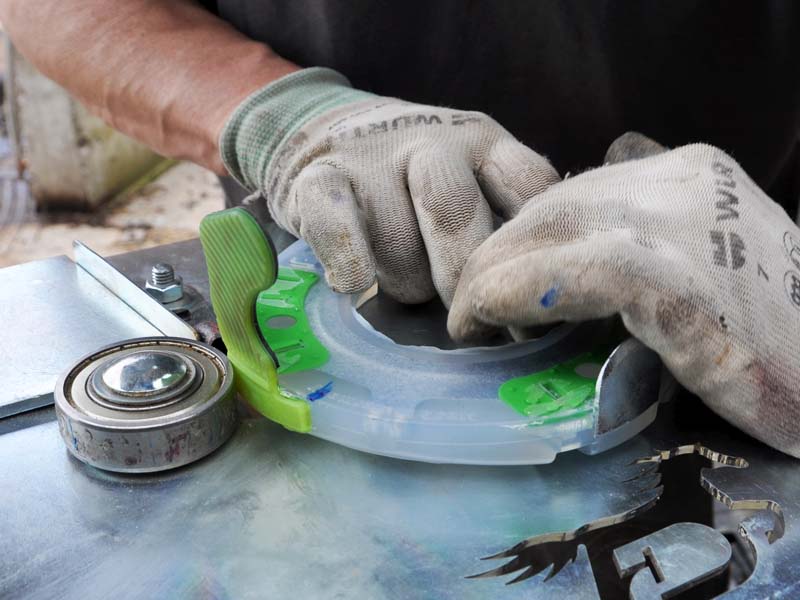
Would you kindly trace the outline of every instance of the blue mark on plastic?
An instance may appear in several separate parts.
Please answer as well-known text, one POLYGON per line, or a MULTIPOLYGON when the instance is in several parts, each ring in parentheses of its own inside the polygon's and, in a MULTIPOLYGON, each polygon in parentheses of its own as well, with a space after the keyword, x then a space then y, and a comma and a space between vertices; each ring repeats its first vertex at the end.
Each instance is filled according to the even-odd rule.
POLYGON ((549 308, 555 305, 558 299, 558 287, 553 286, 541 297, 540 302, 541 306, 545 308, 549 308))
POLYGON ((329 394, 332 390, 333 386, 333 381, 330 381, 324 385, 316 390, 312 391, 306 396, 307 400, 313 402, 322 398, 329 394))

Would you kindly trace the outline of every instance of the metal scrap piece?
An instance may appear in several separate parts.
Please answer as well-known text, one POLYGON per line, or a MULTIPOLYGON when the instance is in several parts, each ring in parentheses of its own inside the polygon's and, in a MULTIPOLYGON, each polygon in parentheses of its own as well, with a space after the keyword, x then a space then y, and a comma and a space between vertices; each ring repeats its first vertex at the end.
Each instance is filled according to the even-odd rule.
POLYGON ((677 523, 618 548, 613 553, 615 567, 622 578, 634 573, 630 586, 630 596, 632 600, 658 599, 679 593, 722 572, 731 558, 731 547, 724 535, 712 528, 698 523, 677 523))

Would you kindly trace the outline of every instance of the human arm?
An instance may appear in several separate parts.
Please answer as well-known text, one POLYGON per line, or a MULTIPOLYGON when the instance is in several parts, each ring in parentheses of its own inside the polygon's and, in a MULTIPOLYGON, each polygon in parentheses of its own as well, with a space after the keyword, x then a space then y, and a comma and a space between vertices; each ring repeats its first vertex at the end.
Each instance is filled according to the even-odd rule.
POLYGON ((404 302, 424 302, 438 294, 448 305, 467 257, 493 231, 495 218, 512 218, 527 200, 560 178, 546 159, 519 142, 499 124, 483 113, 421 105, 352 88, 345 76, 324 68, 301 69, 275 55, 267 46, 250 40, 190 1, 41 0, 34 8, 23 0, 0 0, 0 17, 24 55, 112 125, 166 155, 192 160, 222 174, 227 170, 249 190, 262 194, 276 223, 309 243, 325 268, 328 283, 339 292, 360 292, 377 281, 385 292, 404 302))
POLYGON ((270 82, 299 68, 278 56, 265 45, 248 39, 228 24, 189 0, 40 0, 34 3, 27 0, 0 0, 0 20, 20 52, 41 71, 64 87, 90 110, 119 130, 130 135, 166 156, 190 160, 221 174, 226 173, 218 149, 219 134, 227 118, 246 96, 270 82))

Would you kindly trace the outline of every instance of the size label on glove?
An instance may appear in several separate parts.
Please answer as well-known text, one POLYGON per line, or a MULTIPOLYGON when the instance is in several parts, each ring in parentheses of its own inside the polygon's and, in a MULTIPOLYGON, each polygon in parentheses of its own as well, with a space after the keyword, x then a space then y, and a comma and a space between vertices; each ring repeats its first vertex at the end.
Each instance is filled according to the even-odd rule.
POLYGON ((800 274, 794 271, 790 270, 785 273, 784 280, 784 284, 787 295, 789 299, 796 309, 800 310, 800 274))
POLYGON ((800 269, 800 245, 797 240, 790 231, 786 231, 784 235, 784 247, 787 255, 796 268, 800 269))

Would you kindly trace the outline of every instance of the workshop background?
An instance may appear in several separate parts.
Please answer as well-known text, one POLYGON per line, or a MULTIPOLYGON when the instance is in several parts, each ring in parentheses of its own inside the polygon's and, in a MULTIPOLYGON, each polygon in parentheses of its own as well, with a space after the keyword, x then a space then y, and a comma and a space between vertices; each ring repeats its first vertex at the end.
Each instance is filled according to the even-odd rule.
POLYGON ((88 113, 59 86, 40 74, 14 50, 4 33, 0 32, 0 68, 2 108, 0 119, 0 268, 61 254, 72 255, 72 240, 81 240, 100 254, 106 256, 197 237, 198 226, 204 215, 224 207, 224 194, 215 175, 197 165, 166 160, 109 127, 88 113))

